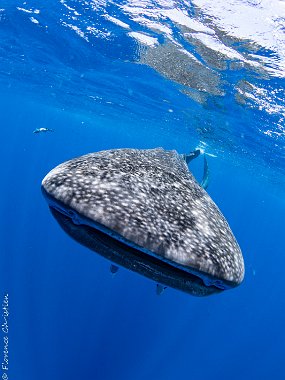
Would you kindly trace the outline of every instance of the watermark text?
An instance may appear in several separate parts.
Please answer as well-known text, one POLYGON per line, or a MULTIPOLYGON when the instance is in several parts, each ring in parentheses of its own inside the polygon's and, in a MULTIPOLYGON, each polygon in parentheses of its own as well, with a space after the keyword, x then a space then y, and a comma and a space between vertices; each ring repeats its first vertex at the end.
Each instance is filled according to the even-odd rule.
POLYGON ((7 292, 3 297, 2 302, 2 319, 1 328, 2 334, 3 350, 1 360, 1 368, 2 372, 1 377, 2 380, 8 380, 9 360, 9 297, 7 292))

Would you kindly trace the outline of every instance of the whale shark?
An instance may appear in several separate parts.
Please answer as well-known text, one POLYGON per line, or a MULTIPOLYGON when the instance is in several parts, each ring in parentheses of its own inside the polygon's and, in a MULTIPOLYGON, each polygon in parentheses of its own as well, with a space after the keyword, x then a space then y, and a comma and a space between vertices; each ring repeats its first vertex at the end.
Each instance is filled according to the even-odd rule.
POLYGON ((197 181, 189 169, 188 163, 199 154, 182 155, 173 150, 166 150, 162 148, 148 149, 134 149, 127 148, 101 151, 87 154, 62 163, 50 171, 43 180, 41 188, 53 215, 63 230, 78 242, 103 256, 112 262, 112 273, 116 272, 116 266, 121 266, 147 277, 159 284, 158 294, 167 286, 197 296, 206 296, 239 286, 244 277, 244 260, 239 246, 225 218, 205 189, 208 184, 208 164, 204 168, 204 178, 201 186, 197 181))

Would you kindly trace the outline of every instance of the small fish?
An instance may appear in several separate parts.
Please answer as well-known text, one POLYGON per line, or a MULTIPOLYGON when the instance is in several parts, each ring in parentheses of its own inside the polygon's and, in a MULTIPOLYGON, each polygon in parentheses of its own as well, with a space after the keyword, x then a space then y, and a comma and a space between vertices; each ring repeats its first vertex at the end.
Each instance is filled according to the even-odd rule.
POLYGON ((161 295, 167 287, 160 284, 157 284, 156 290, 156 294, 159 295, 161 295))
POLYGON ((36 128, 33 132, 33 133, 37 134, 35 133, 49 132, 53 132, 53 129, 52 129, 42 127, 40 128, 36 128))
POLYGON ((114 275, 118 272, 119 268, 119 267, 113 264, 111 264, 110 267, 110 272, 114 275))

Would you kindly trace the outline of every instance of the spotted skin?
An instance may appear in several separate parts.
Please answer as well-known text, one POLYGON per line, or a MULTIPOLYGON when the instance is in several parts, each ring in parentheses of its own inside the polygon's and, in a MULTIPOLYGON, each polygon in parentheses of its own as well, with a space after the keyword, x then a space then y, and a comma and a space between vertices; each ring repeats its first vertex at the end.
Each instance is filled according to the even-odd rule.
POLYGON ((88 154, 68 161, 56 167, 43 179, 42 186, 49 197, 75 211, 78 215, 100 224, 137 246, 141 247, 162 260, 190 272, 194 270, 218 280, 236 286, 244 279, 244 262, 239 246, 226 220, 216 205, 206 192, 198 183, 189 170, 185 161, 176 151, 166 151, 161 148, 147 150, 123 149, 104 151, 88 154))

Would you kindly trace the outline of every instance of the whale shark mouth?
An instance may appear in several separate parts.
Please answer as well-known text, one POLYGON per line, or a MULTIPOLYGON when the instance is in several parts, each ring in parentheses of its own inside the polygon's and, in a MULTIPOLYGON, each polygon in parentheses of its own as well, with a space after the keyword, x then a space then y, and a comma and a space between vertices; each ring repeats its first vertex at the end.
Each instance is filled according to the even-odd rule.
POLYGON ((204 296, 214 294, 233 287, 233 284, 213 277, 207 274, 191 268, 186 268, 176 263, 171 262, 146 250, 99 223, 79 214, 70 207, 57 200, 48 194, 46 190, 42 187, 42 191, 48 202, 51 212, 63 230, 76 241, 103 256, 118 265, 126 268, 143 275, 158 283, 189 293, 196 296, 204 296))

